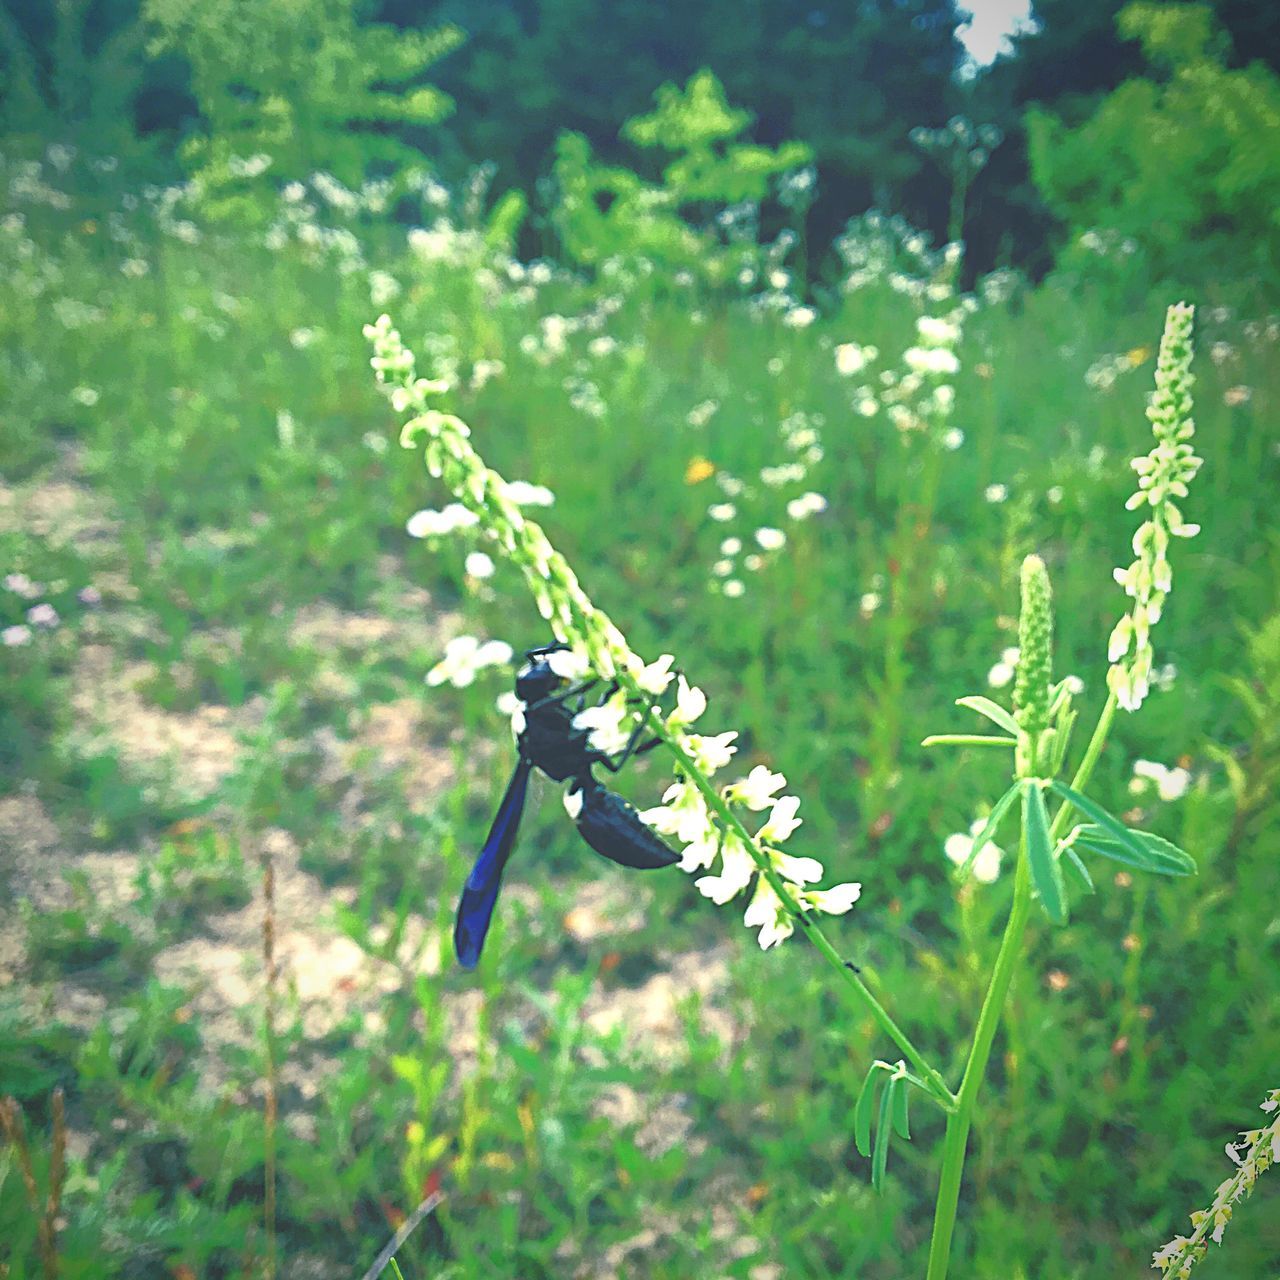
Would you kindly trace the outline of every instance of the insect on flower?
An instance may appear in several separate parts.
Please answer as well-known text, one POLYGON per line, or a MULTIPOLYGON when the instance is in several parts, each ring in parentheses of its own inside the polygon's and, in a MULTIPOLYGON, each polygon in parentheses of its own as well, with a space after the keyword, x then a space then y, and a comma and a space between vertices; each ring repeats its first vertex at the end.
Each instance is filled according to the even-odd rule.
POLYGON ((600 854, 626 867, 651 870, 676 864, 680 858, 654 832, 627 801, 604 786, 591 772, 597 764, 615 774, 634 755, 658 745, 658 738, 641 742, 648 709, 613 754, 592 744, 593 732, 586 724, 619 693, 616 683, 607 687, 596 708, 588 708, 585 698, 602 683, 596 678, 577 679, 576 657, 561 644, 527 651, 527 663, 516 676, 515 695, 522 707, 517 714, 517 763, 483 847, 464 886, 455 924, 455 949, 460 964, 467 969, 476 967, 491 922, 502 875, 514 848, 531 770, 536 767, 555 781, 570 782, 564 803, 584 841, 600 854))

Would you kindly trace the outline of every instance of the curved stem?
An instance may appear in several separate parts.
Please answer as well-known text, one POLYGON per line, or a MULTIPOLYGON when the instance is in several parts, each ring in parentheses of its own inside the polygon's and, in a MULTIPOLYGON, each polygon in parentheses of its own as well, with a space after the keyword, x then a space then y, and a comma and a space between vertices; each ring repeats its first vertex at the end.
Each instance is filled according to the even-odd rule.
POLYGON ((883 1032, 888 1035, 927 1084, 935 1101, 947 1112, 952 1111, 956 1099, 939 1072, 933 1067, 854 971, 845 962, 810 914, 794 907, 794 903, 781 878, 767 859, 759 853, 753 837, 713 784, 704 776, 681 746, 670 737, 661 719, 655 719, 650 714, 649 725, 664 741, 680 763, 690 781, 695 784, 717 816, 741 838, 764 876, 783 903, 792 905, 796 917, 810 941, 841 979, 840 989, 845 998, 872 1017, 883 1032))

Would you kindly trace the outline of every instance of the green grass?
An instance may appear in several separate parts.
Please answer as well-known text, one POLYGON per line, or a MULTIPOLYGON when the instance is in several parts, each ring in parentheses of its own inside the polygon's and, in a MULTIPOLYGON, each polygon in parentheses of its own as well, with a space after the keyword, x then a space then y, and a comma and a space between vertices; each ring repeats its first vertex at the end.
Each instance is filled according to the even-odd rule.
MULTIPOLYGON (((443 502, 372 388, 361 325, 376 314, 369 272, 395 276, 394 315, 426 374, 452 369, 455 407, 492 466, 555 491, 544 525, 640 653, 672 652, 712 699, 708 728, 741 730, 741 760, 785 771, 807 823, 792 843, 865 892, 831 934, 953 1081, 1006 913, 1011 877, 956 897, 941 846, 999 793, 999 765, 976 752, 925 753, 924 734, 977 726, 955 707, 1014 641, 1018 564, 1033 549, 1047 559, 1059 607, 1059 670, 1081 676, 1086 717, 1103 701, 1106 637, 1124 602, 1109 569, 1128 560, 1130 458, 1149 448, 1143 413, 1166 296, 1132 300, 1053 280, 978 309, 966 323, 953 422, 966 433, 923 503, 922 442, 854 412, 832 346, 871 342, 891 369, 913 333, 915 305, 880 277, 853 292, 819 281, 820 319, 801 330, 741 299, 667 277, 511 280, 501 257, 463 236, 442 261, 416 257, 399 228, 361 213, 344 248, 311 248, 294 232, 275 249, 191 215, 200 242, 189 245, 147 208, 89 221, 70 210, 16 203, 0 237, 10 302, 3 310, 0 565, 48 588, 36 600, 0 588, 3 627, 49 599, 62 623, 0 653, 0 838, 7 839, 3 963, 15 982, 0 1008, 0 1089, 23 1102, 38 1156, 53 1086, 66 1088, 71 1132, 61 1276, 216 1277, 259 1274, 265 1256, 260 856, 313 895, 280 909, 279 1101, 277 1212, 282 1274, 357 1275, 437 1181, 446 1199, 396 1256, 406 1276, 901 1277, 922 1274, 942 1126, 922 1107, 878 1197, 852 1141, 852 1106, 868 1064, 889 1047, 848 1017, 799 941, 769 955, 677 873, 632 878, 586 853, 545 787, 531 810, 479 973, 451 967, 451 910, 511 762, 495 672, 463 691, 421 684, 452 633, 504 638, 518 649, 548 638, 508 567, 481 584, 464 577, 462 544, 431 547, 404 535, 411 513, 443 502), (802 484, 740 498, 736 523, 709 521, 717 479, 688 483, 697 458, 746 481, 787 459, 778 424, 802 413, 825 449, 802 484), (784 526, 790 539, 733 600, 709 589, 721 539, 784 526), (227 952, 221 984, 183 984, 165 956, 227 952), (826 495, 827 512, 792 525, 783 508, 803 488, 826 495), (560 355, 529 339, 550 314, 574 319, 560 355), (1102 356, 1133 356, 1107 392, 1084 378, 1102 356), (899 611, 889 605, 905 551, 915 571, 899 611), (473 388, 478 360, 505 370, 473 388)), ((957 1275, 1135 1277, 1222 1175, 1220 1145, 1252 1119, 1280 1056, 1277 819, 1280 548, 1274 530, 1277 323, 1239 285, 1199 302, 1197 425, 1206 466, 1186 507, 1205 532, 1176 551, 1175 589, 1154 645, 1178 678, 1117 727, 1097 771, 1097 795, 1197 856, 1195 883, 1106 880, 1058 932, 1037 925, 983 1098, 957 1232, 957 1275), (1193 781, 1181 800, 1127 794, 1135 758, 1186 764, 1193 781)), ((1269 1275, 1280 1245, 1266 1186, 1228 1233, 1223 1274, 1269 1275)), ((35 1229, 15 1163, 0 1152, 0 1240, 15 1241, 8 1280, 41 1274, 35 1229)), ((621 783, 638 804, 655 804, 661 767, 643 761, 621 783)))

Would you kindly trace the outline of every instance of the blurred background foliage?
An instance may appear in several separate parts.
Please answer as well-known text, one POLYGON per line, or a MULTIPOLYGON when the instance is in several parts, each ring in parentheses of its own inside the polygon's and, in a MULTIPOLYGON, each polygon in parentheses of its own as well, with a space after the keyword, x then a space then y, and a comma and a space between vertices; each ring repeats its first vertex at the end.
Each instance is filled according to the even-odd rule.
MULTIPOLYGON (((447 954, 453 903, 511 764, 499 670, 424 695, 422 678, 456 632, 535 644, 544 628, 507 569, 460 535, 407 538, 406 520, 436 495, 372 388, 361 324, 388 309, 496 468, 555 492, 541 520, 642 654, 672 651, 712 696, 711 729, 740 729, 741 763, 781 768, 804 803, 801 843, 867 892, 835 935, 922 1043, 946 1060, 970 1029, 1008 894, 1008 876, 957 892, 944 853, 996 792, 989 760, 921 751, 923 733, 964 727, 952 699, 1007 679, 1019 559, 1043 552, 1060 606, 1059 660, 1096 707, 1134 518, 1124 510, 1164 306, 1183 294, 1198 305, 1196 416, 1205 468, 1186 507, 1205 531, 1186 548, 1157 638, 1159 692, 1119 726, 1097 774, 1100 798, 1196 853, 1194 887, 1108 876, 1063 931, 1038 930, 1015 990, 966 1185, 955 1274, 985 1279, 1134 1276, 1224 1173, 1221 1146, 1254 1112, 1279 1060, 1280 541, 1275 532, 1279 11, 1272 3, 1152 4, 1047 0, 991 67, 966 66, 952 4, 461 0, 0 0, 0 388, 0 1091, 22 1104, 40 1204, 65 1152, 58 1274, 152 1280, 354 1275, 430 1189, 447 1198, 402 1254, 406 1277, 902 1277, 922 1273, 940 1125, 926 1114, 875 1198, 849 1132, 852 1097, 879 1045, 871 1025, 850 1026, 801 943, 771 955, 679 877, 621 877, 588 858, 552 797, 532 807, 481 971, 462 975, 447 954), (267 998, 263 862, 274 866, 283 978, 267 998), (948 343, 921 356, 920 321, 948 343)), ((9 1143, 0 1150, 0 1272, 19 1280, 45 1272, 24 1169, 9 1143)), ((1227 1239, 1232 1275, 1269 1278, 1280 1258, 1275 1198, 1243 1208, 1227 1239)), ((661 784, 652 758, 619 781, 642 804, 661 784)))

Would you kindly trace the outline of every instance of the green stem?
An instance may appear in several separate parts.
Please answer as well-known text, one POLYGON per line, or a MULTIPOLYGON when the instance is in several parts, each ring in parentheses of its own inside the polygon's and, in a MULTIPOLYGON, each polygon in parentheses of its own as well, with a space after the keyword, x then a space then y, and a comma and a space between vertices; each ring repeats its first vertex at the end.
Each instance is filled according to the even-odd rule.
MULTIPOLYGON (((885 1034, 891 1038, 928 1086, 935 1101, 947 1112, 951 1112, 955 1099, 942 1076, 929 1062, 864 983, 856 972, 847 965, 811 915, 796 908, 795 914, 810 942, 840 978, 840 990, 846 1001, 870 1015, 885 1034)), ((783 903, 793 904, 793 899, 782 879, 765 856, 759 853, 754 839, 714 785, 704 776, 681 746, 668 733, 664 724, 650 712, 649 726, 666 744, 679 762, 686 775, 700 791, 715 814, 741 838, 764 876, 783 903)))
MULTIPOLYGON (((1025 831, 1020 837, 1013 903, 982 1008, 954 1110, 948 1116, 926 1280, 946 1280, 969 1134, 977 1096, 984 1078, 996 1032, 1021 951, 1030 910, 1031 890, 1025 831)), ((1113 692, 1108 698, 1071 785, 1078 791, 1088 783, 1114 719, 1117 703, 1113 692)), ((1070 816, 1071 805, 1063 804, 1054 820, 1050 837, 1055 841, 1062 836, 1070 816)))

